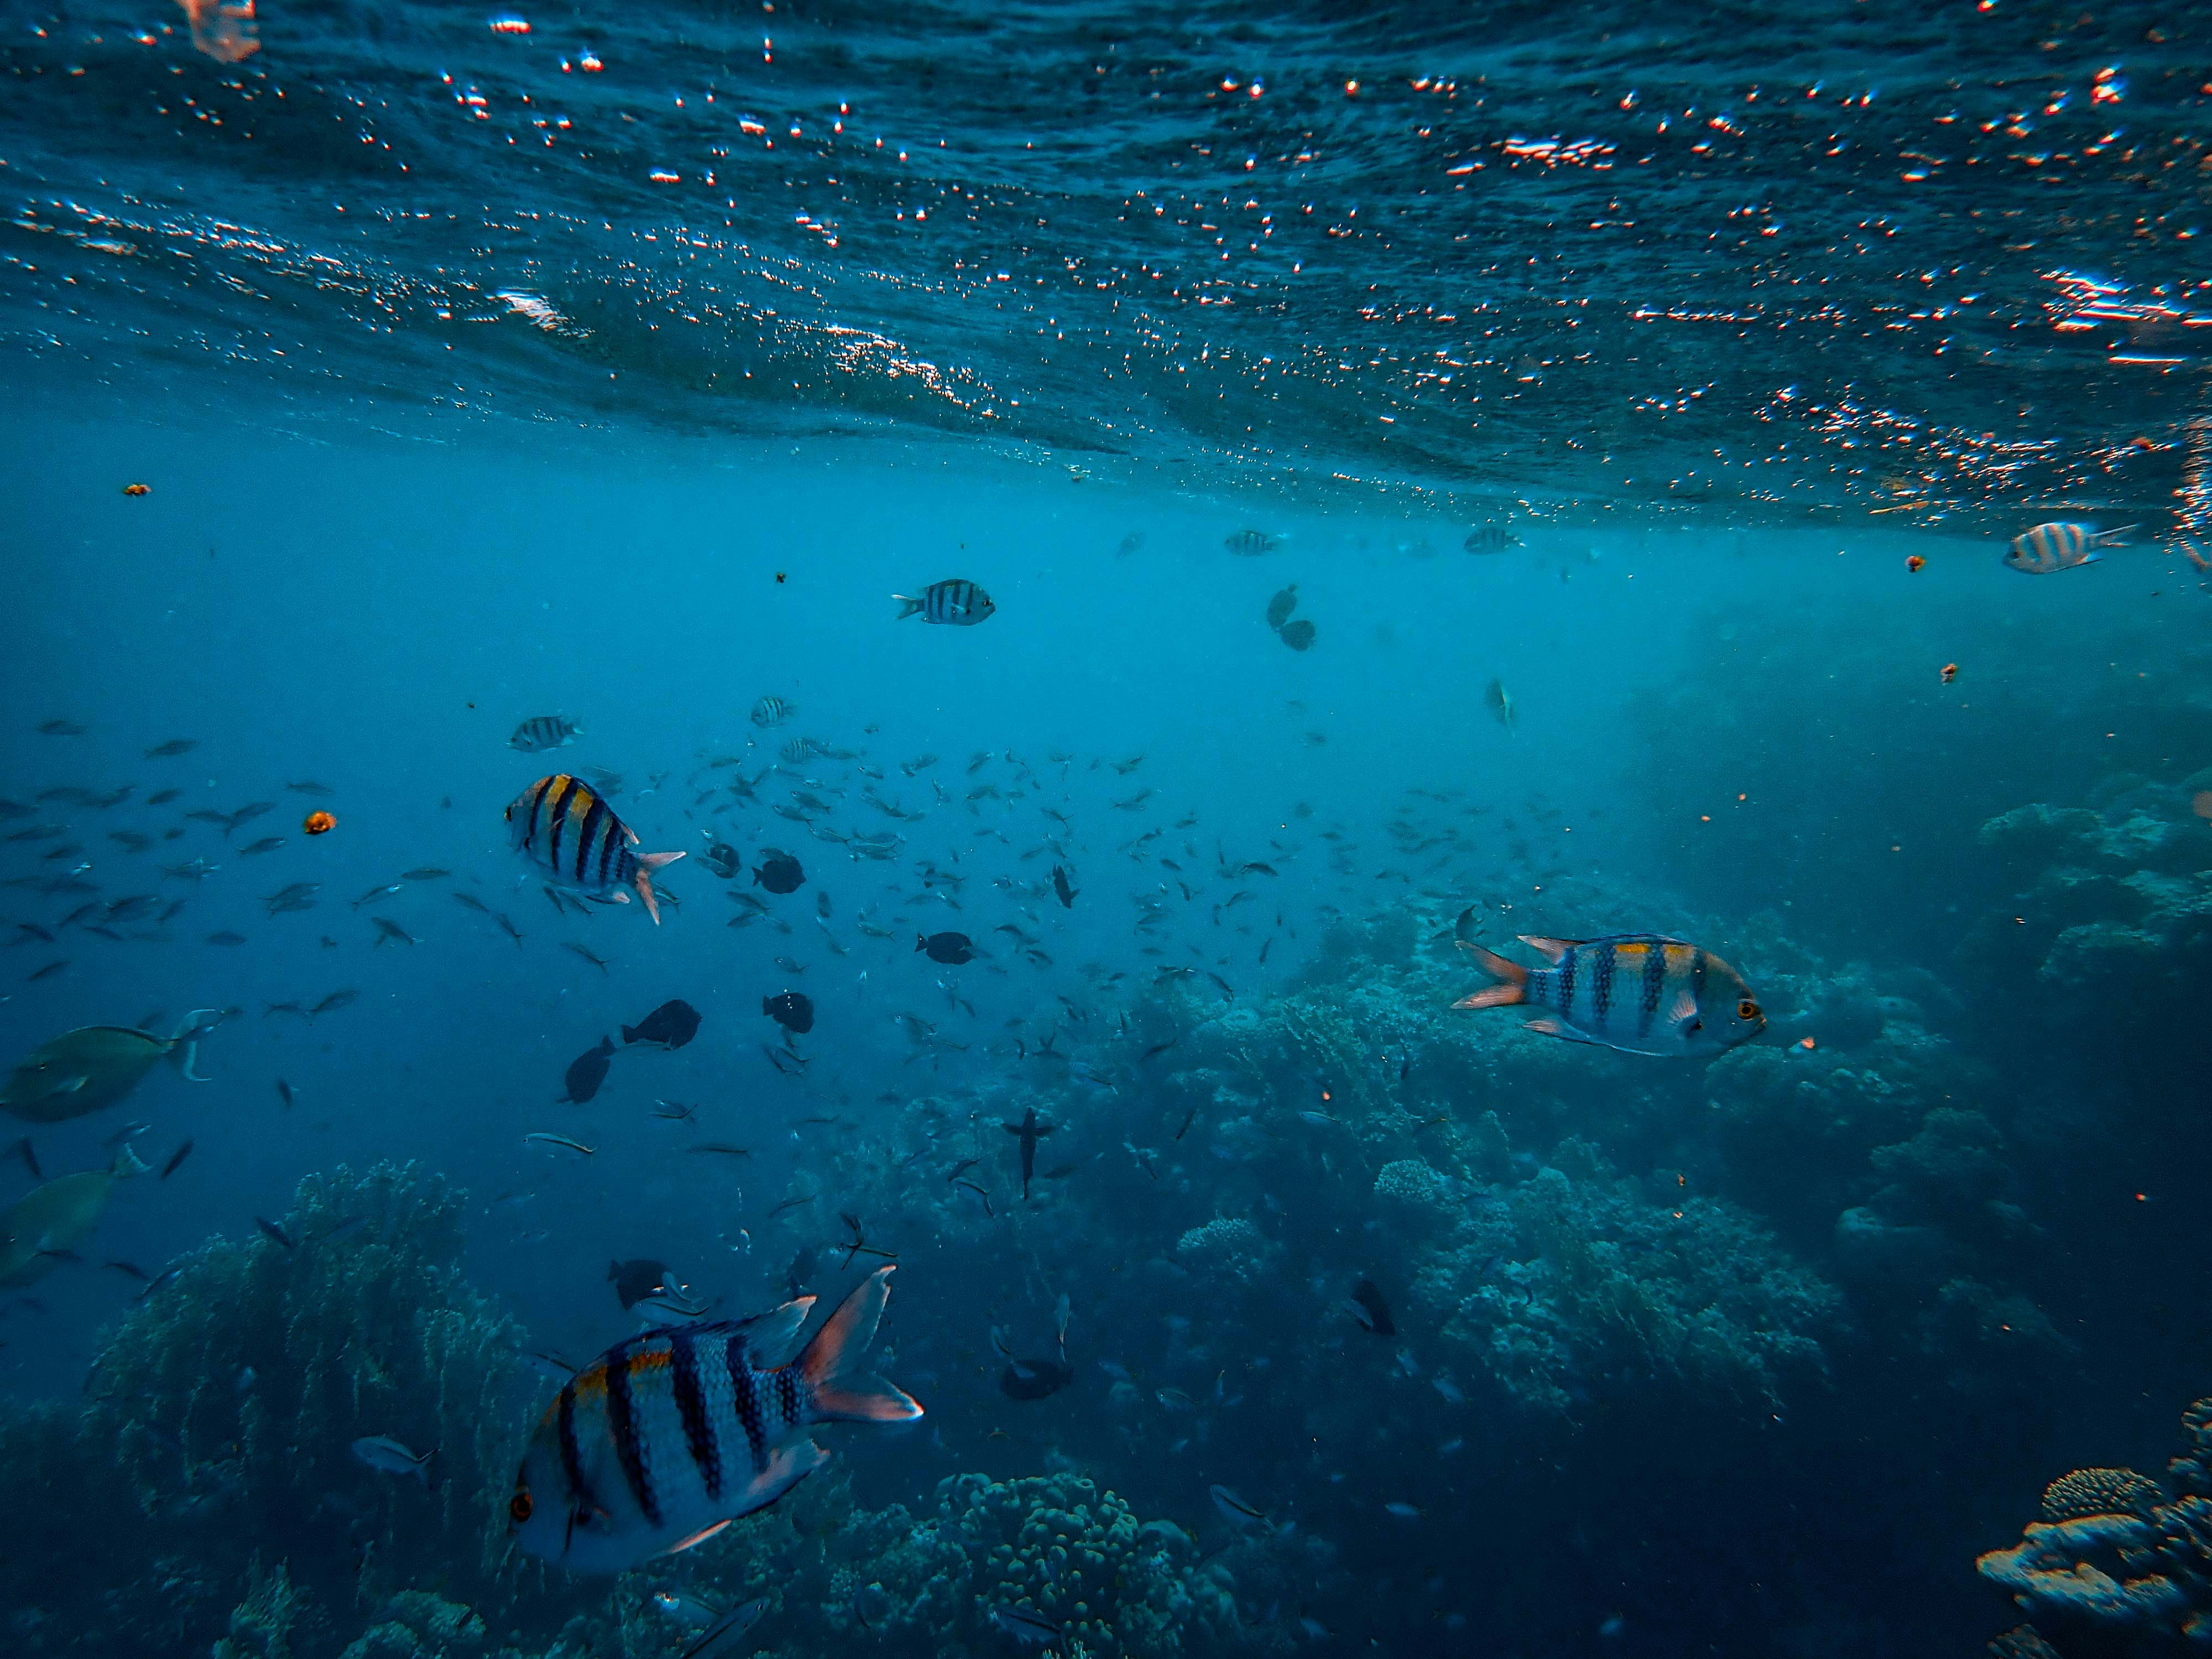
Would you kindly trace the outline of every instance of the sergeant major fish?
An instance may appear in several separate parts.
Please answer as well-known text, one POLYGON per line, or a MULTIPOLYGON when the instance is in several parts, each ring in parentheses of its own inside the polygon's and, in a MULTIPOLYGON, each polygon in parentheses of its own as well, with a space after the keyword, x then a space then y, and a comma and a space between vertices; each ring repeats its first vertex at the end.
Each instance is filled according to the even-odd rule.
POLYGON ((828 1459, 804 1431, 822 1421, 911 1421, 923 1408, 898 1388, 858 1370, 885 1306, 891 1267, 877 1269, 842 1303, 811 1340, 793 1355, 814 1297, 801 1297, 755 1319, 647 1332, 611 1347, 565 1384, 533 1431, 507 1507, 511 1535, 526 1553, 576 1571, 613 1573, 705 1541, 740 1517, 769 1506, 828 1459))
POLYGON ((971 626, 986 620, 995 612, 995 605, 987 592, 974 582, 961 579, 950 579, 928 585, 919 597, 893 594, 901 607, 897 620, 920 613, 928 623, 971 626))
POLYGON ((558 774, 538 779, 505 811, 514 847, 559 887, 588 899, 628 903, 629 896, 623 888, 633 887, 657 926, 660 921, 651 872, 686 855, 681 851, 635 854, 629 849, 639 841, 595 790, 574 775, 558 774))
POLYGON ((531 718, 521 722, 510 737, 509 746, 521 753, 534 753, 568 744, 583 733, 580 726, 562 715, 555 714, 531 718))
POLYGON ((1764 1030, 1765 1014, 1748 985, 1729 964, 1698 946, 1658 935, 1629 934, 1583 941, 1521 935, 1522 942, 1547 956, 1552 966, 1531 970, 1472 943, 1459 942, 1497 981, 1453 1005, 1458 1010, 1526 1005, 1547 1011, 1524 1024, 1540 1034, 1654 1056, 1712 1055, 1749 1041, 1764 1030))
POLYGON ((2136 526, 2100 531, 2079 523, 2051 522, 2036 526, 2012 540, 2003 562, 2009 568, 2025 574, 2044 574, 2099 561, 2100 549, 2125 545, 2125 538, 2136 526))

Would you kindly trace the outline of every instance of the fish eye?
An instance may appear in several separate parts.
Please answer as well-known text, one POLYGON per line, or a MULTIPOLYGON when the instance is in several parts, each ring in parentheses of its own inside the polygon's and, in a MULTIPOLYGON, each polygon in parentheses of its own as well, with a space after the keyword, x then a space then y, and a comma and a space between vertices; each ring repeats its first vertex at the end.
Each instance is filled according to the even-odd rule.
POLYGON ((527 1491, 518 1491, 512 1498, 508 1506, 508 1512, 513 1522, 518 1524, 527 1522, 533 1510, 533 1501, 527 1491))
POLYGON ((1759 1018, 1761 1012, 1759 1006, 1753 999, 1747 998, 1740 1000, 1736 1009, 1739 1018, 1747 1021, 1759 1018))

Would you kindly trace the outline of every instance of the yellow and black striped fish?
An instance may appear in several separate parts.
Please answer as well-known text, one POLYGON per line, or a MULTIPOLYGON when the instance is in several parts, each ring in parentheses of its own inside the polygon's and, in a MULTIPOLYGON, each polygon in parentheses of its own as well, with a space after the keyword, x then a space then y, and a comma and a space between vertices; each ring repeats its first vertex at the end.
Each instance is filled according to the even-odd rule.
POLYGON ((922 1416, 922 1407, 896 1387, 858 1370, 888 1300, 888 1265, 855 1287, 794 1358, 792 1352, 815 1298, 808 1296, 750 1320, 649 1331, 613 1346, 564 1385, 532 1435, 508 1507, 511 1535, 525 1552, 575 1571, 614 1573, 705 1540, 742 1516, 769 1506, 829 1456, 801 1431, 823 1421, 906 1421, 922 1416))
POLYGON ((2125 545, 2125 538, 2136 526, 2100 532, 2080 523, 2051 522, 2036 526, 2011 541, 2004 562, 2008 567, 2026 574, 2049 574, 2098 561, 2100 549, 2125 545))
POLYGON ((1498 981, 1452 1005, 1461 1010, 1524 1005, 1547 1011, 1524 1024, 1539 1033, 1637 1054, 1670 1057, 1713 1054, 1749 1041, 1764 1030, 1765 1016, 1754 994, 1732 967, 1698 946, 1657 935, 1632 934, 1583 941, 1523 935, 1521 941, 1547 956, 1552 966, 1530 969, 1467 941, 1458 941, 1498 981))
POLYGON ((682 851, 636 854, 629 850, 640 838, 624 825, 597 791, 575 776, 559 773, 536 781, 506 811, 513 845, 556 885, 589 899, 627 903, 633 888, 658 926, 660 918, 650 873, 686 855, 682 851))

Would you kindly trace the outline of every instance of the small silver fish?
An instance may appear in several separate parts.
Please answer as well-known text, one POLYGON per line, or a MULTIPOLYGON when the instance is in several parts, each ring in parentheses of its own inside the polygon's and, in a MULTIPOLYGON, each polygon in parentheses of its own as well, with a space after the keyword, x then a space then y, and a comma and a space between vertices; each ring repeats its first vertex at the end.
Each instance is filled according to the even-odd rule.
POLYGON ((350 1447, 357 1460, 377 1472, 413 1477, 428 1488, 427 1464, 434 1455, 434 1449, 418 1456, 403 1443, 387 1436, 358 1437, 350 1447))

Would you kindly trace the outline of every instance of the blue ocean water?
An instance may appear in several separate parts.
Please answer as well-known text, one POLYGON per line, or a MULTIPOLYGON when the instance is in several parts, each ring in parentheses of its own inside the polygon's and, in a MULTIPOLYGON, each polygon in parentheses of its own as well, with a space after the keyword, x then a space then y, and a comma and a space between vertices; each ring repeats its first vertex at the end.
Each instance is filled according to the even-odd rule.
POLYGON ((490 11, 269 4, 6 12, 0 121, 0 479, 12 605, 0 677, 0 1058, 8 1064, 0 1293, 0 1613, 11 1652, 291 1656, 901 1655, 2171 1653, 2212 1629, 2212 1358, 2201 1204, 2212 827, 2203 392, 2204 20, 2149 8, 1438 9, 823 6, 490 11), (888 1261, 890 1304, 863 1361, 921 1405, 916 1421, 809 1425, 714 1381, 732 1322, 806 1298, 805 1350, 888 1261), (549 774, 575 776, 653 853, 659 915, 551 886, 506 817, 549 774), (1455 1009, 1493 978, 1470 945, 1540 971, 1564 942, 1599 940, 1519 1007, 1455 1009), (2013 540, 2042 524, 2127 532, 2078 568, 2008 569, 2013 540), (767 1505, 705 1490, 748 1477, 811 1434, 830 1461, 767 1505), (996 607, 972 627, 899 617, 895 599, 962 578, 996 607), (672 1000, 700 1016, 679 1048, 621 1040, 672 1000), (551 715, 581 731, 536 753, 510 739, 551 715), (576 1571, 578 1528, 629 1570, 576 1571))

